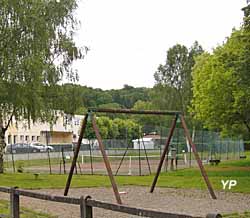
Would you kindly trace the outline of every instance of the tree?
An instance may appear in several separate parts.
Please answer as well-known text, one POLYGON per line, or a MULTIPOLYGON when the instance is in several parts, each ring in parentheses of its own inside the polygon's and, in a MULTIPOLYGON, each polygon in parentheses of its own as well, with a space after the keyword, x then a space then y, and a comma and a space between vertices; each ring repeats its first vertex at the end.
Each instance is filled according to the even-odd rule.
MULTIPOLYGON (((103 139, 116 139, 114 138, 120 139, 124 139, 127 137, 129 141, 138 137, 138 134, 141 128, 140 125, 137 124, 133 121, 129 119, 125 120, 124 119, 116 118, 113 120, 108 117, 104 116, 100 116, 102 117, 97 117, 97 125, 101 135, 103 139)), ((92 139, 96 138, 91 122, 88 122, 87 125, 84 137, 89 138, 87 139, 92 139)))
POLYGON ((82 101, 83 96, 84 98, 80 85, 72 84, 68 83, 70 84, 64 84, 61 86, 60 87, 60 96, 58 96, 57 101, 60 101, 55 105, 60 105, 58 108, 58 109, 63 111, 67 114, 73 115, 78 112, 78 113, 82 114, 87 111, 86 110, 82 101))
POLYGON ((106 91, 112 95, 113 102, 117 103, 122 106, 120 107, 127 108, 132 108, 137 101, 140 100, 145 101, 149 100, 149 96, 148 95, 149 89, 144 87, 136 88, 132 86, 126 85, 124 85, 124 88, 118 90, 114 90, 106 91))
POLYGON ((114 124, 118 127, 118 133, 117 138, 120 139, 125 139, 127 138, 129 142, 132 142, 132 139, 136 139, 136 138, 140 137, 139 134, 141 131, 141 126, 133 121, 134 120, 129 119, 123 120, 125 119, 116 118, 113 120, 114 124))
POLYGON ((192 108, 195 113, 195 118, 203 122, 205 126, 211 129, 217 129, 221 130, 226 134, 237 134, 246 135, 249 140, 250 132, 250 80, 250 76, 249 72, 250 66, 250 30, 244 26, 239 30, 234 30, 231 35, 223 45, 216 48, 211 55, 206 53, 199 57, 197 59, 193 72, 193 88, 194 96, 192 102, 192 108))
MULTIPOLYGON (((133 115, 133 119, 138 123, 143 126, 144 130, 143 128, 144 133, 147 132, 153 132, 156 125, 160 125, 160 123, 165 119, 161 116, 153 115, 144 115, 140 114, 138 115, 133 115)), ((155 109, 153 104, 151 103, 153 102, 147 101, 147 102, 139 100, 139 101, 136 102, 133 108, 135 110, 153 110, 155 109)))
MULTIPOLYGON (((113 122, 110 118, 103 116, 101 117, 97 117, 97 125, 101 135, 103 139, 110 139, 115 138, 118 134, 118 128, 113 122)), ((89 122, 88 121, 86 131, 85 133, 85 137, 89 139, 94 139, 95 137, 95 135, 92 124, 93 123, 89 122)))
POLYGON ((56 106, 59 88, 57 86, 58 82, 61 81, 64 75, 71 80, 77 79, 77 75, 70 66, 73 60, 83 57, 83 50, 77 47, 73 40, 73 34, 77 26, 77 20, 72 16, 77 6, 76 0, 46 1, 48 0, 2 0, 0 11, 0 104, 0 173, 3 173, 3 153, 5 145, 4 136, 7 129, 11 122, 13 115, 16 120, 24 119, 36 121, 38 119, 44 120, 53 118, 54 114, 53 110, 56 106))
POLYGON ((192 97, 191 84, 191 71, 194 64, 195 63, 194 58, 202 53, 203 51, 202 47, 196 41, 189 50, 186 46, 178 44, 174 46, 167 51, 167 56, 165 64, 159 66, 157 71, 154 76, 157 84, 156 85, 154 96, 158 95, 162 96, 162 92, 164 88, 167 96, 167 100, 166 102, 165 109, 169 109, 180 110, 185 113, 186 113, 192 97))

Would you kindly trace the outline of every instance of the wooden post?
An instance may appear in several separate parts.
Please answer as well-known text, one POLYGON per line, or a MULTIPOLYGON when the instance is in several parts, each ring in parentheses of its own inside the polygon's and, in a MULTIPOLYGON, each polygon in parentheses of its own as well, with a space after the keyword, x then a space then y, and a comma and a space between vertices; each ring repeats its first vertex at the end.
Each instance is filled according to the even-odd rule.
POLYGON ((11 187, 10 194, 10 214, 11 218, 19 218, 20 216, 20 210, 19 205, 20 201, 19 200, 19 196, 16 192, 16 187, 12 188, 11 187))
POLYGON ((93 212, 92 207, 87 205, 87 200, 91 198, 90 196, 87 196, 85 199, 82 195, 80 198, 80 218, 93 218, 93 212))
POLYGON ((151 186, 150 193, 153 193, 154 189, 158 179, 159 175, 161 171, 162 166, 166 155, 167 153, 168 155, 169 145, 171 141, 172 135, 173 137, 174 129, 175 129, 178 116, 176 115, 172 122, 171 129, 170 129, 168 137, 166 142, 165 145, 163 152, 161 155, 161 157, 160 161, 158 165, 157 171, 152 184, 151 186))
POLYGON ((122 203, 119 192, 118 191, 117 185, 114 178, 112 171, 111 166, 106 153, 105 150, 99 130, 97 126, 95 117, 96 116, 92 115, 92 123, 95 134, 99 145, 99 147, 101 151, 103 158, 107 171, 112 187, 116 198, 116 200, 118 204, 122 204, 122 203))
MULTIPOLYGON (((202 175, 207 186, 209 192, 212 198, 213 199, 217 199, 212 186, 209 180, 206 172, 204 168, 201 160, 197 151, 196 146, 193 142, 187 127, 184 117, 182 115, 180 116, 182 125, 184 130, 185 136, 187 137, 189 144, 192 148, 192 150, 196 159, 198 165, 200 169, 202 175)), ((191 148, 190 149, 191 151, 191 148)))
POLYGON ((64 192, 64 196, 67 196, 68 192, 71 182, 74 171, 74 169, 76 165, 77 160, 80 149, 81 144, 83 137, 87 124, 88 114, 86 114, 82 124, 80 133, 77 144, 76 148, 74 152, 74 156, 72 162, 70 170, 66 184, 64 192))

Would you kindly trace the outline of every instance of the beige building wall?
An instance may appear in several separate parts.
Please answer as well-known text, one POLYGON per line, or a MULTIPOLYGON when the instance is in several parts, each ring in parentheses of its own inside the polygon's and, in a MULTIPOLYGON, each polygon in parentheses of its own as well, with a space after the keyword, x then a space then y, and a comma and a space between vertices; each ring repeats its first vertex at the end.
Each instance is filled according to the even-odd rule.
POLYGON ((30 127, 27 121, 20 121, 16 122, 14 118, 12 123, 6 132, 5 137, 6 144, 24 143, 39 142, 46 144, 46 140, 47 140, 49 144, 63 144, 67 143, 68 144, 74 141, 78 140, 81 121, 84 117, 80 115, 76 115, 72 117, 62 113, 58 113, 58 118, 55 124, 54 123, 52 127, 49 123, 44 123, 38 122, 34 123, 30 123, 30 127), (49 141, 46 137, 46 131, 50 134, 49 141))

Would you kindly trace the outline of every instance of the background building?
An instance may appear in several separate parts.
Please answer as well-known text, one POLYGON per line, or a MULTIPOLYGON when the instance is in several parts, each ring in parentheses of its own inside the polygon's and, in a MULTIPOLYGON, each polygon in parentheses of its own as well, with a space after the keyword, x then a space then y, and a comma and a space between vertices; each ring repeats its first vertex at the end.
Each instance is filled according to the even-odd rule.
POLYGON ((9 127, 5 135, 6 139, 5 140, 7 144, 24 143, 39 142, 45 144, 72 144, 72 142, 76 142, 78 140, 80 125, 82 120, 85 116, 79 115, 72 116, 58 112, 57 122, 52 125, 48 122, 42 123, 43 122, 30 123, 30 127, 27 121, 23 120, 24 121, 18 121, 16 122, 14 118, 12 123, 9 127))

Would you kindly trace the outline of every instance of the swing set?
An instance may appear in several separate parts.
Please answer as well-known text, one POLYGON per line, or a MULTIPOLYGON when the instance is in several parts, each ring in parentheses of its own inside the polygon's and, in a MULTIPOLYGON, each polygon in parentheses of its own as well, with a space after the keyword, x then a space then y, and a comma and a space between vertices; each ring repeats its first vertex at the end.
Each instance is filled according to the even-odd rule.
POLYGON ((96 121, 96 113, 108 113, 117 114, 121 113, 126 114, 133 114, 156 115, 161 115, 174 116, 168 136, 159 162, 155 176, 150 189, 150 193, 153 193, 155 187, 162 168, 165 157, 169 150, 169 146, 176 126, 177 120, 181 120, 180 121, 184 130, 184 133, 191 147, 200 170, 203 178, 207 186, 209 192, 212 199, 217 199, 213 189, 203 165, 198 153, 195 145, 192 140, 184 118, 181 112, 173 111, 157 111, 141 110, 119 109, 108 109, 94 108, 90 108, 84 118, 81 128, 76 148, 74 152, 74 156, 72 161, 70 170, 66 184, 64 192, 64 196, 67 196, 70 186, 75 167, 76 167, 77 160, 79 153, 81 144, 85 131, 87 124, 87 122, 91 121, 99 146, 100 150, 102 154, 105 166, 111 183, 116 200, 118 204, 122 204, 121 198, 118 189, 116 182, 114 178, 110 163, 106 153, 104 145, 96 121))

